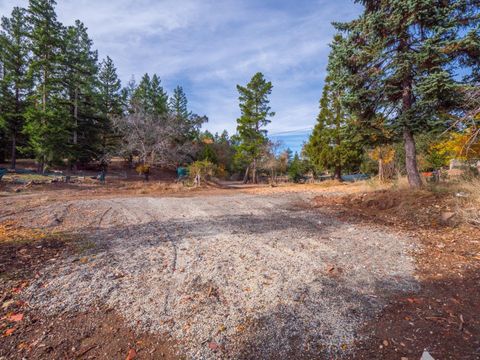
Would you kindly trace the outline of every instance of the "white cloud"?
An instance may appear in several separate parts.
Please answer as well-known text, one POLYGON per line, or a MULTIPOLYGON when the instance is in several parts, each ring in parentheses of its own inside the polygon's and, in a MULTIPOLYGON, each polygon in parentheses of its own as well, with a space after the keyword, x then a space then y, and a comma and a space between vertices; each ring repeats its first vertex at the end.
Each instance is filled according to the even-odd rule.
MULTIPOLYGON (((72 24, 76 18, 85 23, 101 56, 111 55, 125 84, 133 73, 138 80, 144 72, 158 73, 169 90, 178 84, 184 85, 193 110, 210 117, 208 128, 214 131, 221 131, 224 127, 233 132, 238 114, 237 94, 235 87, 237 83, 245 84, 255 72, 262 71, 274 86, 271 105, 277 114, 269 128, 274 131, 281 131, 307 127, 314 123, 317 112, 329 49, 328 44, 333 34, 332 21, 352 19, 358 12, 358 7, 350 0, 318 0, 276 1, 236 0, 134 0, 59 0, 57 8, 59 19, 66 24, 72 24)), ((27 0, 0 0, 0 14, 7 15, 13 6, 26 6, 27 0)))

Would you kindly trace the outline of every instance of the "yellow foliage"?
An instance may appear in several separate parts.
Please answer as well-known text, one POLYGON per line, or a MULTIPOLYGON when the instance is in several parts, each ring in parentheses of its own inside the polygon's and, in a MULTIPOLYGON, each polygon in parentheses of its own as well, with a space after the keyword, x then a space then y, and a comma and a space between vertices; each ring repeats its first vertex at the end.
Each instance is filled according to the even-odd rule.
POLYGON ((472 131, 467 131, 463 133, 455 133, 451 134, 450 138, 444 141, 434 145, 432 145, 434 149, 438 151, 441 154, 447 156, 449 160, 453 159, 468 160, 480 158, 480 138, 472 142, 472 131))
POLYGON ((135 170, 140 175, 146 174, 150 172, 150 166, 146 164, 141 164, 137 166, 135 170))
POLYGON ((395 150, 392 146, 388 145, 384 146, 378 146, 372 150, 370 151, 369 155, 371 159, 375 161, 378 161, 382 160, 383 164, 387 165, 393 161, 395 156, 395 150))

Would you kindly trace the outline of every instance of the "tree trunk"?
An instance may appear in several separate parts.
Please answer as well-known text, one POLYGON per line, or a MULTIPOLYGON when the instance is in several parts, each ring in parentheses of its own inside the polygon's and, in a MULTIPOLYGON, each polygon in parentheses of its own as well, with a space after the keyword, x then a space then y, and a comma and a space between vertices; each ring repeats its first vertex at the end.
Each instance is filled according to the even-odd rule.
POLYGON ((380 157, 378 161, 378 170, 379 180, 382 182, 386 181, 385 180, 385 173, 383 161, 382 157, 380 157))
POLYGON ((416 155, 416 147, 414 138, 412 133, 409 129, 405 128, 403 133, 404 139, 404 143, 406 158, 406 166, 408 181, 411 188, 421 188, 423 184, 422 183, 418 169, 416 155))
POLYGON ((243 182, 245 185, 248 181, 249 175, 250 166, 247 166, 244 176, 243 182))
MULTIPOLYGON (((77 129, 78 125, 78 90, 79 89, 75 88, 74 97, 74 123, 73 142, 75 150, 76 151, 77 151, 78 137, 77 129)), ((78 167, 77 160, 75 159, 73 163, 73 169, 74 173, 77 173, 78 167)))
MULTIPOLYGON (((12 138, 11 159, 11 169, 15 169, 16 167, 16 152, 17 130, 17 120, 15 120, 12 133, 12 138)), ((17 116, 19 115, 20 111, 20 91, 18 87, 19 86, 16 86, 15 91, 15 112, 17 116)))
POLYGON ((257 164, 256 159, 253 160, 252 175, 252 183, 256 184, 258 183, 257 176, 257 164))
MULTIPOLYGON (((406 157, 406 166, 408 181, 411 188, 422 188, 422 182, 418 170, 416 156, 416 147, 414 137, 408 122, 408 118, 404 120, 404 130, 403 128, 404 145, 406 157)), ((409 112, 413 106, 414 100, 412 93, 412 77, 408 77, 403 80, 402 87, 403 91, 402 98, 402 111, 403 115, 409 112)), ((405 46, 405 40, 402 39, 401 46, 403 49, 405 46)))
POLYGON ((17 138, 16 130, 14 130, 12 135, 12 139, 11 158, 11 169, 15 169, 16 167, 16 136, 17 138))
POLYGON ((336 165, 338 166, 335 166, 334 176, 334 180, 342 181, 342 179, 341 175, 342 169, 340 165, 336 165))

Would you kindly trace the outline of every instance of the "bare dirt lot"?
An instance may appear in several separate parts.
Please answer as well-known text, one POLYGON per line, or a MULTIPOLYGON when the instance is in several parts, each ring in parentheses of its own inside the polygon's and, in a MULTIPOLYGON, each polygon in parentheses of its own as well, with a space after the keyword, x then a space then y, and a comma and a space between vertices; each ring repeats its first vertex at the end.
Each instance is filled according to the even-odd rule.
MULTIPOLYGON (((428 247, 405 230, 373 221, 361 221, 335 210, 335 200, 346 191, 303 186, 280 189, 257 189, 213 190, 181 196, 104 196, 82 200, 29 195, 6 197, 1 221, 27 233, 19 241, 2 244, 4 251, 2 274, 2 332, 12 331, 0 339, 0 355, 9 358, 85 358, 124 359, 128 355, 137 358, 310 358, 418 358, 428 343, 402 341, 402 335, 409 336, 410 328, 416 319, 407 320, 403 334, 388 328, 393 322, 397 329, 402 328, 395 317, 386 321, 390 315, 405 310, 399 303, 419 307, 425 287, 418 260, 428 247), (36 242, 22 241, 37 237, 36 242)), ((475 341, 469 336, 467 352, 456 358, 475 358, 475 341)), ((472 321, 461 316, 465 324, 460 336, 476 331, 472 321)), ((434 347, 443 358, 453 358, 441 348, 434 347)))

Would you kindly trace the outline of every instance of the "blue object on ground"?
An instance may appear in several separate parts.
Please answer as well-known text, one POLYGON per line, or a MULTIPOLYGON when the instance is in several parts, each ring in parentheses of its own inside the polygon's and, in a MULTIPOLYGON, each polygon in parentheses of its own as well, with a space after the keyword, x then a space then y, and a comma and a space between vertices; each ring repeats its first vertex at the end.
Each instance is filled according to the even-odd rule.
POLYGON ((179 179, 184 178, 188 176, 188 169, 184 167, 178 167, 177 170, 177 176, 179 179))
POLYGON ((5 168, 0 168, 0 181, 2 180, 3 176, 7 174, 8 170, 5 168))
POLYGON ((349 182, 353 182, 362 180, 366 180, 370 178, 370 176, 366 174, 349 174, 347 175, 343 175, 342 178, 344 181, 349 182))

